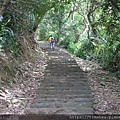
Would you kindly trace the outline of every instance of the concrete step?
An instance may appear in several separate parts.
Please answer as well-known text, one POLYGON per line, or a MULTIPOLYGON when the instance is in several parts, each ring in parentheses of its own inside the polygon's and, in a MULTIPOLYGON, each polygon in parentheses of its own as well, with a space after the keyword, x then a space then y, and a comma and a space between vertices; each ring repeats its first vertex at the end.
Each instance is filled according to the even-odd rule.
POLYGON ((93 106, 93 98, 91 90, 86 75, 82 69, 80 69, 80 68, 73 57, 71 57, 71 55, 62 51, 60 51, 60 49, 56 47, 56 50, 52 51, 50 49, 46 49, 48 52, 49 59, 47 63, 48 63, 48 66, 46 66, 44 77, 44 79, 42 82, 41 87, 37 90, 36 95, 36 97, 32 104, 28 107, 26 109, 26 113, 33 114, 66 114, 70 115, 73 114, 78 115, 92 114, 94 113, 93 106))
POLYGON ((47 87, 52 87, 56 88, 54 87, 66 89, 65 88, 77 89, 79 90, 80 89, 86 89, 86 90, 90 89, 88 86, 88 85, 74 84, 64 84, 66 83, 62 84, 57 83, 59 84, 50 83, 52 84, 48 83, 49 84, 45 83, 47 84, 42 84, 41 86, 46 88, 47 87))
POLYGON ((78 102, 80 103, 74 102, 68 102, 64 103, 56 102, 38 102, 40 103, 36 102, 38 103, 34 103, 29 106, 32 108, 57 108, 70 107, 74 107, 72 108, 77 107, 87 108, 86 107, 88 108, 93 106, 91 105, 94 103, 90 102, 78 102))
MULTIPOLYGON (((72 66, 76 65, 75 66, 78 65, 76 61, 72 62, 74 61, 70 62, 69 61, 65 62, 61 62, 60 60, 52 59, 54 60, 49 60, 47 63, 50 65, 48 66, 52 66, 59 65, 57 66, 61 65, 72 66)), ((77 66, 77 67, 78 67, 79 66, 77 66)))
MULTIPOLYGON (((42 85, 40 89, 53 90, 81 90, 86 91, 84 90, 88 91, 92 91, 91 90, 89 86, 85 88, 83 87, 77 87, 79 88, 75 87, 71 87, 67 86, 68 87, 64 86, 66 87, 56 87, 52 86, 46 87, 45 86, 43 87, 42 85)), ((39 89, 38 90, 39 92, 39 89)))
POLYGON ((73 78, 69 77, 65 76, 67 77, 62 76, 56 77, 58 76, 50 76, 52 75, 48 76, 46 78, 46 75, 43 82, 48 82, 46 83, 53 82, 63 82, 61 83, 68 82, 79 82, 77 83, 81 82, 82 83, 83 82, 87 84, 88 84, 88 81, 85 76, 80 77, 82 78, 76 77, 74 78, 72 77, 73 78))
POLYGON ((92 98, 77 98, 71 99, 67 100, 69 99, 57 98, 37 98, 39 99, 35 99, 34 103, 38 103, 42 102, 40 103, 47 102, 55 102, 66 103, 68 101, 75 102, 79 103, 77 102, 93 102, 94 99, 92 98))
POLYGON ((83 92, 82 91, 87 93, 91 92, 91 90, 89 86, 88 89, 81 88, 77 89, 75 89, 68 87, 59 87, 59 89, 56 88, 58 87, 45 87, 41 86, 38 90, 38 92, 41 91, 74 91, 72 92, 77 91, 83 92))
POLYGON ((60 108, 55 108, 51 107, 53 108, 26 108, 25 112, 28 114, 49 114, 53 115, 51 114, 60 115, 58 114, 67 115, 88 115, 86 114, 90 115, 88 114, 93 114, 94 112, 93 108, 89 107, 91 108, 87 108, 83 107, 85 108, 79 107, 74 108, 72 107, 68 107, 64 108, 66 107, 60 108))
POLYGON ((47 69, 44 71, 49 73, 50 72, 60 73, 63 72, 61 73, 65 72, 70 73, 68 72, 73 73, 71 72, 76 73, 74 72, 79 73, 84 73, 81 69, 77 68, 78 69, 70 68, 66 67, 68 68, 61 68, 63 67, 59 68, 52 68, 51 66, 51 69, 47 69))
POLYGON ((76 68, 81 68, 76 64, 72 65, 68 64, 60 64, 62 63, 52 64, 52 65, 48 63, 48 66, 45 68, 51 68, 49 69, 54 68, 60 69, 58 68, 64 68, 69 67, 70 69, 70 67, 75 69, 76 68))
POLYGON ((66 94, 64 95, 69 94, 73 95, 76 94, 91 94, 91 91, 81 90, 62 90, 64 91, 58 90, 51 90, 47 89, 49 90, 45 89, 39 89, 39 92, 36 94, 54 94, 52 95, 59 94, 66 94))
POLYGON ((80 79, 76 80, 71 79, 57 78, 58 79, 54 78, 47 79, 49 78, 45 79, 46 80, 42 81, 42 84, 51 83, 51 82, 55 84, 59 83, 57 84, 61 83, 59 84, 77 84, 77 81, 79 85, 82 84, 89 85, 88 80, 83 80, 85 79, 81 80, 78 80, 80 79))
POLYGON ((46 74, 45 72, 45 79, 49 79, 47 80, 52 79, 61 79, 59 78, 69 79, 82 80, 87 80, 87 78, 83 75, 79 74, 81 75, 74 75, 70 74, 72 75, 68 74, 62 74, 64 75, 60 74, 58 75, 50 74, 46 74))
POLYGON ((50 93, 52 94, 48 93, 50 94, 38 94, 36 95, 36 99, 41 98, 59 98, 68 99, 81 98, 92 98, 92 96, 93 95, 84 93, 80 94, 73 94, 75 95, 71 94, 72 95, 68 94, 54 94, 50 93))
POLYGON ((43 82, 46 83, 41 85, 43 87, 59 87, 57 88, 63 87, 64 88, 68 86, 69 84, 69 88, 75 88, 73 87, 79 88, 78 91, 80 88, 84 88, 82 87, 87 88, 88 86, 88 84, 84 84, 78 83, 79 84, 75 83, 77 84, 65 83, 56 83, 58 82, 54 83, 49 83, 45 82, 47 83, 43 82))
POLYGON ((75 70, 75 68, 63 67, 59 68, 55 68, 51 67, 50 69, 48 68, 46 68, 45 72, 53 72, 57 73, 61 72, 65 72, 69 73, 67 72, 73 73, 71 72, 76 73, 74 72, 79 73, 83 74, 84 73, 80 68, 76 68, 75 70))
POLYGON ((48 79, 45 80, 41 83, 46 84, 53 84, 51 83, 55 84, 59 84, 63 85, 64 84, 68 84, 66 85, 72 84, 77 85, 75 84, 84 85, 89 85, 87 79, 86 81, 74 80, 67 80, 59 81, 59 79, 57 80, 52 80, 54 79, 50 80, 46 80, 48 79))
POLYGON ((51 59, 47 62, 49 65, 55 65, 53 64, 60 65, 58 64, 67 65, 77 65, 77 62, 72 60, 73 61, 69 61, 67 60, 66 62, 60 61, 63 59, 56 59, 58 58, 53 59, 49 58, 51 59))
POLYGON ((77 76, 84 76, 85 74, 83 72, 79 71, 75 71, 67 70, 69 71, 65 70, 61 70, 57 71, 58 70, 54 71, 53 70, 49 71, 45 71, 46 73, 44 74, 48 75, 52 74, 53 75, 59 75, 57 76, 63 75, 67 75, 72 76, 70 75, 77 76))

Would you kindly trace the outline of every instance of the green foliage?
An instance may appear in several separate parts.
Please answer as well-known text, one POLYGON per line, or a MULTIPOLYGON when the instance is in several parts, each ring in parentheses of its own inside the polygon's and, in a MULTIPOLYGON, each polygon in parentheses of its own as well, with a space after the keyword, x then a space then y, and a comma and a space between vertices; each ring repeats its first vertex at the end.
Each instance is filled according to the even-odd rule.
POLYGON ((88 59, 88 58, 92 57, 93 53, 91 53, 94 47, 92 43, 89 39, 85 39, 78 42, 79 43, 70 42, 68 48, 69 52, 70 52, 77 56, 78 57, 80 57, 84 59, 88 59))
POLYGON ((67 40, 63 40, 60 45, 65 48, 68 49, 68 48, 71 49, 69 47, 71 43, 74 43, 70 41, 72 40, 68 39, 65 39, 67 40))
POLYGON ((116 77, 120 79, 120 71, 115 72, 113 75, 116 76, 118 76, 116 77))
POLYGON ((39 24, 39 27, 36 32, 35 36, 38 41, 46 41, 48 39, 46 38, 47 34, 46 36, 47 30, 45 24, 41 24, 43 23, 39 24))
POLYGON ((13 32, 10 28, 6 27, 9 23, 10 21, 10 19, 8 19, 8 20, 5 24, 3 19, 3 23, 1 20, 0 27, 0 45, 1 49, 8 50, 14 54, 17 55, 18 53, 18 43, 14 40, 14 36, 13 32))
POLYGON ((70 42, 68 46, 68 48, 67 48, 70 53, 75 54, 76 46, 74 43, 75 42, 70 42))
POLYGON ((101 0, 103 1, 97 0, 98 1, 92 0, 87 1, 83 0, 54 0, 27 0, 29 1, 23 0, 18 0, 8 6, 9 11, 6 12, 6 22, 7 26, 2 24, 0 25, 1 31, 0 35, 2 38, 0 41, 2 48, 7 49, 14 53, 18 50, 16 49, 18 45, 15 41, 12 33, 12 29, 16 33, 24 35, 32 31, 32 33, 37 26, 38 28, 36 34, 36 38, 39 40, 47 40, 50 32, 53 32, 55 38, 60 45, 65 48, 70 52, 75 55, 82 58, 91 60, 93 59, 100 63, 104 68, 113 72, 120 71, 120 61, 119 63, 120 55, 120 11, 119 13, 120 5, 120 0, 101 0))
POLYGON ((116 70, 117 68, 118 67, 114 64, 116 63, 118 58, 117 59, 118 55, 119 54, 115 54, 117 53, 117 49, 120 44, 120 42, 114 42, 111 46, 109 42, 106 44, 97 45, 95 48, 95 52, 96 52, 97 59, 102 65, 110 70, 116 70))

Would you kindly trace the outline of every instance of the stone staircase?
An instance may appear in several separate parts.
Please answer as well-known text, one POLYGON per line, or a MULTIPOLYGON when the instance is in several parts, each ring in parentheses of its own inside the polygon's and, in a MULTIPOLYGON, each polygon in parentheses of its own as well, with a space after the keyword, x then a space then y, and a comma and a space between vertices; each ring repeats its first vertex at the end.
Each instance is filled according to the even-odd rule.
POLYGON ((73 57, 69 54, 57 47, 55 47, 55 50, 50 50, 48 46, 43 43, 41 43, 41 48, 48 52, 49 59, 48 61, 48 65, 46 68, 45 72, 45 76, 41 86, 37 91, 37 95, 35 99, 32 104, 28 107, 26 109, 26 113, 31 114, 53 114, 58 115, 56 114, 73 115, 77 115, 94 114, 93 105, 93 99, 87 78, 85 74, 79 67, 73 57))

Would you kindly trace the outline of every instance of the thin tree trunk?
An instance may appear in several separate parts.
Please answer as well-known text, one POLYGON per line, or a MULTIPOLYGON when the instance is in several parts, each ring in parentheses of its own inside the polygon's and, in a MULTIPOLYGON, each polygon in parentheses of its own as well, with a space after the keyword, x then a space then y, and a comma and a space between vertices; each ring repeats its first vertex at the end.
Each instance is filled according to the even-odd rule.
POLYGON ((0 16, 2 16, 6 10, 11 0, 4 0, 2 7, 0 11, 0 16))

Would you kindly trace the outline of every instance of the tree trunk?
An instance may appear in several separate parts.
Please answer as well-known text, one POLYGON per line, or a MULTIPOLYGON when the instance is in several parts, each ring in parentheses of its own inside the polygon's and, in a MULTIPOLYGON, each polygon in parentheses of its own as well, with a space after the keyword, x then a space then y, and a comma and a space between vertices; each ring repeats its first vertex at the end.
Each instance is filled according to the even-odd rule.
POLYGON ((92 3, 89 8, 87 16, 89 23, 91 27, 92 32, 94 37, 97 37, 97 32, 96 31, 95 26, 94 23, 93 25, 94 21, 93 15, 94 16, 93 14, 98 7, 97 6, 96 8, 94 3, 92 3), (91 19, 92 17, 92 21, 91 19))
POLYGON ((0 11, 0 16, 2 16, 6 10, 11 0, 4 0, 4 2, 0 11))

